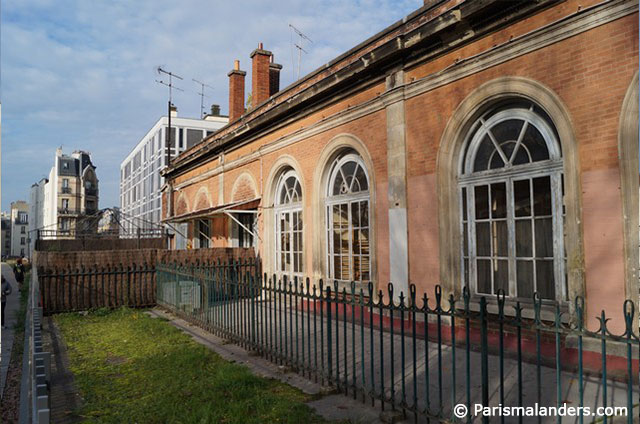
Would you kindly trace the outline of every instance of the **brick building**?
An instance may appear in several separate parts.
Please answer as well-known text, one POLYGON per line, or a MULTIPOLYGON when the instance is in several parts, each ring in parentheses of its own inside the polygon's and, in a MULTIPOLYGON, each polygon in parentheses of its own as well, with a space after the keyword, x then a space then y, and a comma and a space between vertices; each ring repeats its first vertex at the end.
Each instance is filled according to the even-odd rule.
MULTIPOLYGON (((168 182, 163 193, 163 221, 187 223, 195 246, 256 246, 266 271, 282 275, 319 277, 385 286, 389 280, 406 293, 410 282, 430 294, 438 283, 446 293, 458 294, 466 284, 474 295, 505 291, 509 301, 531 302, 533 291, 571 311, 573 298, 584 296, 590 326, 597 325, 594 316, 602 307, 618 314, 624 298, 638 300, 638 2, 633 0, 579 0, 523 2, 446 0, 431 2, 283 90, 278 92, 279 67, 261 44, 252 54, 252 109, 244 110, 244 75, 237 61, 230 74, 230 124, 181 155, 162 171, 168 182)), ((611 328, 624 328, 617 316, 611 328)))

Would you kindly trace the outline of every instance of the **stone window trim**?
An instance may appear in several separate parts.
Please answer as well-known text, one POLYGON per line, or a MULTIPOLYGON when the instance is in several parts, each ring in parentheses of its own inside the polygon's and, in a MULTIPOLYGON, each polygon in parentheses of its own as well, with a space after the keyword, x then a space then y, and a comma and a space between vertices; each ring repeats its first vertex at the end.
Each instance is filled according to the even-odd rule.
MULTIPOLYGON (((292 156, 286 153, 278 156, 275 162, 271 165, 269 173, 266 179, 263 191, 262 210, 264 246, 276 246, 277 240, 277 228, 276 219, 277 199, 279 183, 281 178, 285 173, 290 172, 295 173, 301 188, 302 200, 300 204, 302 211, 303 232, 302 235, 303 240, 302 259, 302 266, 304 277, 309 276, 307 272, 307 255, 308 247, 306 241, 311 230, 307 224, 310 220, 308 215, 309 213, 305 205, 308 205, 308 200, 306 194, 308 193, 302 169, 297 160, 292 156)), ((278 266, 275 249, 266 248, 262 251, 264 268, 265 272, 269 275, 277 274, 278 266)))
POLYGON ((618 143, 622 200, 624 251, 626 297, 640 303, 639 245, 639 185, 638 176, 639 162, 638 158, 639 140, 638 136, 639 126, 639 107, 638 103, 639 89, 639 75, 637 70, 631 81, 621 106, 618 136, 618 143))
POLYGON ((490 109, 472 125, 472 131, 466 138, 458 179, 458 184, 463 205, 460 231, 464 239, 461 244, 464 259, 460 265, 464 275, 461 284, 468 284, 472 294, 496 294, 498 286, 507 278, 507 286, 503 287, 507 297, 527 301, 535 289, 544 298, 562 301, 566 300, 564 271, 565 265, 563 227, 562 182, 562 156, 552 124, 537 112, 534 105, 527 103, 505 105, 497 109, 490 109), (536 271, 550 273, 546 278, 536 278, 536 271), (531 278, 527 278, 528 272, 520 276, 520 271, 530 268, 531 278), (541 285, 546 281, 554 281, 550 286, 541 285), (481 282, 490 286, 480 288, 481 282))
POLYGON ((301 280, 304 276, 304 231, 302 187, 297 174, 292 167, 280 173, 276 187, 274 207, 275 225, 274 231, 275 237, 275 270, 280 275, 286 275, 290 281, 296 276, 301 280), (290 258, 291 269, 287 271, 283 270, 282 255, 290 258), (283 238, 287 238, 289 242, 288 247, 283 246, 283 238), (289 223, 289 227, 285 229, 282 225, 283 220, 289 223))
POLYGON ((331 166, 330 176, 328 180, 325 203, 326 207, 327 261, 326 270, 331 279, 346 282, 354 281, 368 283, 371 279, 370 261, 369 228, 368 221, 370 206, 369 197, 370 187, 366 167, 358 154, 347 151, 336 158, 331 166), (346 210, 346 226, 340 226, 341 230, 347 229, 347 247, 346 256, 343 251, 335 252, 335 217, 332 212, 337 208, 341 210, 346 210), (345 265, 343 261, 346 257, 349 274, 348 278, 339 278, 334 268, 336 256, 340 257, 341 266, 345 265), (369 250, 367 254, 361 254, 361 247, 358 242, 358 250, 359 254, 355 254, 357 241, 353 239, 354 232, 362 233, 363 229, 366 233, 365 244, 369 250), (363 205, 366 212, 366 226, 360 222, 356 225, 356 217, 360 221, 363 205), (356 272, 355 260, 357 256, 359 260, 359 266, 356 272), (346 170, 347 165, 353 165, 353 170, 346 170), (362 259, 366 261, 367 266, 362 266, 362 259), (354 209, 357 210, 355 218, 353 213, 354 209), (363 272, 368 278, 362 277, 363 272), (339 187, 335 186, 339 183, 339 187))
MULTIPOLYGON (((525 100, 537 105, 552 119, 559 140, 563 158, 563 167, 566 213, 565 218, 566 232, 565 243, 567 258, 567 299, 573 299, 584 294, 584 251, 583 242, 581 196, 578 147, 572 122, 568 109, 557 94, 539 82, 524 77, 506 76, 489 81, 472 91, 460 104, 450 118, 440 140, 436 168, 438 206, 440 282, 446 295, 460 296, 462 289, 461 265, 462 261, 460 224, 461 220, 461 200, 458 189, 458 172, 465 139, 472 126, 480 116, 498 102, 509 99, 525 100)), ((569 302, 568 309, 573 309, 573 302, 569 302)))
MULTIPOLYGON (((327 247, 327 216, 326 209, 327 189, 333 164, 337 158, 348 152, 357 153, 365 167, 369 183, 369 238, 370 260, 370 280, 377 289, 378 279, 377 258, 376 181, 375 169, 369 152, 365 144, 355 135, 347 133, 342 133, 335 136, 328 141, 319 155, 314 173, 312 194, 313 232, 318 237, 313 237, 312 254, 313 276, 316 279, 328 277, 327 261, 328 254, 327 247)), ((343 286, 350 290, 350 284, 338 283, 341 291, 343 286)), ((360 288, 362 284, 356 283, 356 287, 360 288)))

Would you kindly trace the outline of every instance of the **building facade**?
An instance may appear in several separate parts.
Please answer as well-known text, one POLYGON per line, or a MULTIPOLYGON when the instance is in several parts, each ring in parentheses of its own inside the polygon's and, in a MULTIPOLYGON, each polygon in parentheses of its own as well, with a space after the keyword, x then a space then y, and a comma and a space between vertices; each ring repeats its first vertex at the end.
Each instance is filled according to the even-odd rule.
POLYGON ((27 202, 23 201, 16 201, 11 203, 11 243, 10 256, 17 257, 26 256, 28 252, 28 242, 29 208, 27 202))
POLYGON ((570 313, 576 296, 584 297, 589 326, 597 329, 596 312, 605 309, 617 314, 610 329, 624 329, 619 310, 624 299, 638 300, 638 6, 637 0, 516 2, 447 0, 430 3, 278 93, 270 89, 271 53, 260 47, 251 54, 253 107, 249 112, 233 106, 244 103, 244 73, 237 65, 230 73, 230 124, 179 156, 162 174, 168 179, 163 198, 165 222, 187 223, 194 246, 225 246, 255 244, 268 274, 313 277, 385 288, 390 280, 405 297, 412 282, 419 292, 432 293, 439 283, 445 296, 457 296, 468 286, 474 299, 504 291, 508 303, 522 302, 528 312, 535 292, 544 304, 558 303, 570 313))
POLYGON ((1 227, 0 240, 0 247, 2 254, 1 253, 2 258, 9 257, 11 250, 11 217, 10 213, 2 212, 0 216, 1 227))
POLYGON ((29 228, 30 242, 29 247, 31 253, 35 250, 35 244, 37 237, 37 229, 44 229, 44 207, 45 187, 48 181, 46 178, 42 178, 39 182, 35 183, 31 186, 29 208, 29 214, 30 218, 29 223, 29 228))
POLYGON ((143 229, 157 227, 161 220, 161 188, 164 183, 164 178, 160 175, 159 170, 167 165, 167 155, 172 158, 201 142, 203 138, 211 134, 228 123, 228 118, 220 115, 220 111, 218 105, 213 105, 210 114, 206 115, 204 119, 194 119, 177 117, 177 108, 173 110, 171 118, 171 145, 167 153, 166 134, 169 119, 165 116, 160 118, 122 162, 120 169, 120 212, 124 218, 122 223, 126 232, 133 234, 139 228, 143 229))
MULTIPOLYGON (((42 238, 73 237, 78 233, 95 232, 97 221, 87 218, 96 214, 98 210, 99 194, 99 183, 96 172, 96 168, 93 164, 89 153, 84 151, 76 151, 69 155, 65 155, 59 147, 56 152, 53 166, 50 171, 48 179, 44 183, 42 201, 42 225, 36 228, 42 238)), ((42 195, 40 186, 44 182, 40 180, 32 189, 32 195, 37 199, 42 195)))

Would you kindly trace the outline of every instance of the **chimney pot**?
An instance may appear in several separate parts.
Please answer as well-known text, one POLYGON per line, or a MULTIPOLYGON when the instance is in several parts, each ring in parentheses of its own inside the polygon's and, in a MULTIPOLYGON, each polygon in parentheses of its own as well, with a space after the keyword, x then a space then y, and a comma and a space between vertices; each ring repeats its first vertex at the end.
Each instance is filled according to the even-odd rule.
POLYGON ((265 101, 270 97, 271 85, 270 70, 271 52, 263 49, 263 43, 259 43, 258 48, 252 52, 250 56, 252 60, 252 107, 255 107, 265 101))
POLYGON ((228 73, 229 79, 229 121, 230 123, 238 119, 243 115, 245 110, 244 106, 245 94, 245 80, 246 72, 239 69, 239 60, 235 60, 234 65, 234 69, 228 73))

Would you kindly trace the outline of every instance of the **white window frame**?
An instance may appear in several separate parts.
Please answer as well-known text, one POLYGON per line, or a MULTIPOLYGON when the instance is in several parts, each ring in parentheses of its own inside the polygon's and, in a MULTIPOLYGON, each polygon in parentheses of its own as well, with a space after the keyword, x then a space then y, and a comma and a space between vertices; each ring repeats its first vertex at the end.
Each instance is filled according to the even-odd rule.
MULTIPOLYGON (((517 294, 516 261, 516 243, 515 224, 518 219, 514 212, 514 202, 513 185, 514 181, 529 179, 531 202, 533 202, 533 191, 532 182, 534 178, 549 176, 551 192, 551 212, 553 239, 553 267, 555 287, 555 300, 566 301, 567 297, 566 276, 566 261, 564 246, 563 179, 563 161, 560 149, 560 144, 550 124, 542 117, 535 112, 533 105, 528 109, 522 108, 511 108, 494 113, 490 112, 479 118, 471 128, 473 136, 466 142, 466 154, 461 155, 459 168, 461 172, 458 178, 458 196, 460 196, 461 218, 460 222, 461 276, 461 286, 465 286, 468 271, 468 281, 471 293, 481 295, 492 295, 485 293, 479 293, 477 285, 477 261, 475 202, 475 186, 488 186, 491 203, 491 184, 505 182, 507 211, 506 218, 508 237, 507 257, 508 265, 508 291, 505 296, 522 300, 517 294), (521 165, 511 165, 518 147, 514 148, 511 158, 507 160, 489 130, 503 121, 518 119, 525 122, 517 142, 519 147, 527 125, 534 125, 544 138, 549 154, 549 159, 521 165), (488 134, 506 166, 501 168, 473 172, 475 160, 483 138, 488 134), (465 257, 465 240, 464 227, 467 223, 467 235, 468 251, 465 257), (466 189, 466 222, 464 218, 464 209, 463 189, 466 189), (464 264, 468 258, 468 270, 464 264)), ((536 291, 536 269, 534 261, 532 293, 536 291)), ((532 228, 531 244, 535 246, 535 232, 532 228)), ((493 271, 491 277, 491 290, 494 291, 493 271)), ((528 219, 535 219, 533 209, 528 219)))
POLYGON ((281 174, 276 185, 274 210, 275 222, 275 265, 276 273, 280 276, 286 276, 292 281, 296 276, 302 280, 304 271, 304 221, 302 215, 302 187, 296 171, 291 169, 281 174), (289 229, 290 247, 289 251, 284 253, 291 256, 291 270, 288 272, 282 270, 281 255, 283 253, 281 241, 282 239, 281 216, 288 215, 290 224, 291 224, 289 229), (285 202, 281 202, 281 197, 282 191, 287 189, 286 182, 291 177, 295 178, 296 184, 293 188, 298 187, 298 200, 294 202, 290 195, 285 202), (298 250, 294 250, 294 241, 295 234, 293 221, 296 214, 299 214, 301 227, 299 231, 302 235, 298 250), (297 254, 301 254, 301 258, 298 266, 298 270, 295 269, 295 262, 292 256, 297 254))
MULTIPOLYGON (((361 283, 372 281, 371 266, 373 253, 371 244, 372 236, 370 195, 371 185, 368 171, 361 157, 355 153, 350 153, 336 159, 331 166, 326 191, 325 205, 327 242, 325 255, 328 274, 330 279, 344 282, 355 281, 361 283), (367 228, 369 236, 368 272, 369 276, 368 280, 354 280, 353 239, 353 221, 351 211, 351 204, 360 202, 365 202, 367 206, 368 222, 367 228), (332 206, 346 204, 348 212, 348 239, 349 279, 347 280, 336 278, 334 266, 333 217, 332 210, 332 206), (367 181, 367 190, 354 193, 350 193, 339 195, 332 195, 332 191, 335 181, 343 166, 348 162, 355 162, 364 172, 365 177, 367 181)), ((355 168, 354 174, 359 169, 355 168)))

